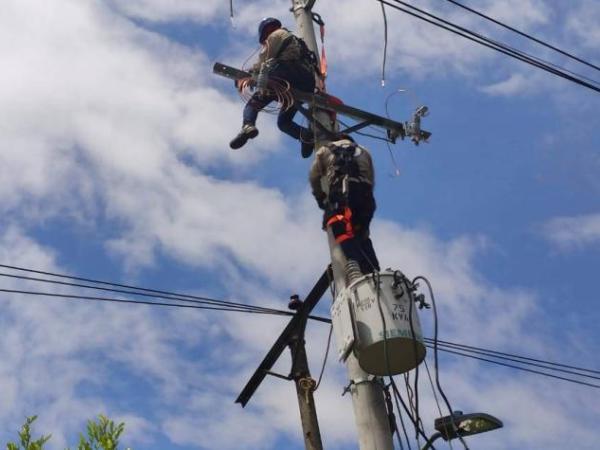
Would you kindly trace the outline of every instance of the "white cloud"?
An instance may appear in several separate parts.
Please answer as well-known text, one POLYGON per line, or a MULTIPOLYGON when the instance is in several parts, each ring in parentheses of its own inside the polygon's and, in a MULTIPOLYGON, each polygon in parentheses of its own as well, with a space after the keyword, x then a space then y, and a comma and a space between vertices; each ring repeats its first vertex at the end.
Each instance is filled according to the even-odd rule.
POLYGON ((187 0, 166 1, 162 0, 128 0, 124 1, 112 0, 112 2, 119 11, 132 17, 157 22, 168 22, 178 20, 205 22, 213 20, 219 17, 228 17, 229 9, 228 2, 224 2, 219 0, 205 0, 201 1, 187 0))
POLYGON ((557 217, 550 220, 542 226, 542 233, 545 238, 557 246, 562 249, 580 249, 589 245, 597 245, 600 241, 600 213, 589 214, 570 217, 557 217))
POLYGON ((518 73, 517 74, 513 74, 506 80, 480 88, 481 91, 490 95, 510 96, 527 91, 534 86, 526 77, 518 73))
MULTIPOLYGON (((224 290, 254 302, 280 304, 290 286, 300 289, 310 285, 328 258, 318 212, 305 190, 285 196, 280 191, 247 180, 259 159, 278 150, 278 132, 271 127, 261 128, 261 136, 246 150, 233 154, 226 145, 240 119, 241 103, 214 87, 206 56, 139 28, 101 3, 82 0, 42 4, 29 0, 7 2, 0 18, 0 42, 5 68, 0 73, 0 112, 5 119, 0 130, 0 206, 6 231, 0 236, 0 260, 42 269, 60 270, 53 252, 27 237, 27 229, 66 212, 87 223, 93 236, 95 218, 108 219, 111 228, 107 244, 120 263, 138 271, 164 254, 188 266, 221 270, 224 290), (211 168, 233 168, 236 175, 225 181, 210 173, 211 168)), ((231 402, 283 325, 281 319, 198 315, 94 305, 67 305, 12 296, 2 307, 3 324, 0 419, 14 428, 25 414, 40 412, 40 429, 54 432, 56 448, 60 448, 85 419, 102 409, 131 423, 134 442, 163 433, 177 444, 236 449, 249 427, 248 448, 269 444, 268 436, 298 436, 297 405, 279 401, 293 395, 291 385, 270 383, 257 394, 256 405, 245 412, 231 402), (149 390, 156 403, 150 410, 119 404, 119 394, 101 393, 122 377, 149 390), (190 349, 203 355, 190 361, 190 349), (81 393, 82 386, 91 386, 91 393, 81 393)), ((382 263, 426 274, 434 284, 443 318, 442 332, 450 339, 521 351, 523 344, 540 356, 553 353, 543 346, 541 330, 527 326, 533 318, 542 318, 534 293, 490 285, 477 270, 475 259, 485 248, 485 238, 467 236, 443 242, 425 230, 407 229, 391 222, 377 221, 372 229, 382 263)), ((469 72, 483 57, 479 50, 396 14, 391 39, 391 68, 431 74, 447 69, 469 72)), ((337 17, 328 24, 328 49, 338 67, 366 67, 378 72, 382 45, 379 5, 355 1, 347 3, 353 14, 336 16, 333 4, 323 2, 323 17, 337 17)), ((338 365, 318 393, 326 438, 333 446, 354 445, 349 399, 338 397, 345 376, 338 365)), ((225 2, 137 2, 117 4, 117 11, 149 20, 162 21, 191 15, 201 23, 223 12, 225 2)), ((288 14, 289 2, 241 4, 236 24, 253 39, 257 20, 269 10, 288 14)), ((560 411, 568 399, 547 399, 538 388, 530 402, 552 406, 552 420, 572 424, 578 419, 572 410, 560 411)), ((311 333, 309 347, 313 368, 319 366, 325 329, 311 333)), ((477 376, 460 368, 451 384, 477 376)), ((532 24, 544 23, 541 16, 528 13, 522 16, 532 24)), ((547 421, 532 414, 527 420, 531 427, 547 421)), ((505 397, 521 406, 517 388, 505 397)), ((493 403, 497 398, 485 393, 478 400, 493 403)))
POLYGON ((500 1, 488 0, 483 8, 478 6, 474 8, 480 10, 484 13, 500 21, 508 24, 515 28, 527 30, 535 26, 547 24, 552 16, 554 15, 552 10, 544 0, 532 0, 524 2, 517 0, 508 0, 500 1))
POLYGON ((588 0, 583 0, 578 7, 569 13, 566 20, 566 27, 567 31, 576 37, 575 43, 582 45, 591 50, 597 50, 592 54, 598 57, 597 49, 600 47, 600 5, 596 2, 588 0))

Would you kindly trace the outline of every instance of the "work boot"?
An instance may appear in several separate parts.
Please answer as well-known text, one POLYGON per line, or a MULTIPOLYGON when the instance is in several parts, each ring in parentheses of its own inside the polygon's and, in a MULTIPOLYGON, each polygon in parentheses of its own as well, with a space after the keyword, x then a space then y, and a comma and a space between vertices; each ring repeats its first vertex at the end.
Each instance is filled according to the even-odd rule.
POLYGON ((231 149, 238 149, 245 145, 248 140, 256 137, 259 133, 258 129, 254 125, 250 124, 244 124, 241 130, 235 138, 231 140, 229 145, 231 149))

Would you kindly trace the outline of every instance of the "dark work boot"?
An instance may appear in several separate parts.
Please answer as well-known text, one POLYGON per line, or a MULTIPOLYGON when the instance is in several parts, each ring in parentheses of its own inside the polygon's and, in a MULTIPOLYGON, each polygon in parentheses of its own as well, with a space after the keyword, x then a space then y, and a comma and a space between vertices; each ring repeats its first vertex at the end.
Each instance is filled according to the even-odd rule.
POLYGON ((256 137, 259 133, 258 129, 254 125, 250 124, 244 124, 241 130, 238 134, 234 139, 230 141, 230 149, 238 149, 245 145, 248 140, 256 137))

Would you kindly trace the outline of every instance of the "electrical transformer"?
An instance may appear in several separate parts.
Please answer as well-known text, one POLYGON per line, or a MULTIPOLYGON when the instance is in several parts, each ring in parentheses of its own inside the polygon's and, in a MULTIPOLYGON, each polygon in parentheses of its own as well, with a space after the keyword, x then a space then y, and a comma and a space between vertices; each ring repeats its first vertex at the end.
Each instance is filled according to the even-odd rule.
POLYGON ((426 352, 415 302, 414 287, 400 271, 387 270, 383 272, 365 275, 357 279, 337 295, 331 309, 331 314, 339 360, 344 361, 352 350, 362 369, 367 373, 379 376, 405 373, 418 366, 424 358, 426 352))

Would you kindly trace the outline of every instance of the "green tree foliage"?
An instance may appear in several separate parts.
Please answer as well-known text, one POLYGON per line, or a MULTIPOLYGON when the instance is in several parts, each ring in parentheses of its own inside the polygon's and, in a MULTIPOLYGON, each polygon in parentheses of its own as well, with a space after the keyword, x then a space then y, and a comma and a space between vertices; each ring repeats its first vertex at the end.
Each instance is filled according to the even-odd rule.
POLYGON ((19 432, 19 443, 10 442, 6 445, 7 450, 42 450, 46 442, 50 439, 51 435, 42 436, 36 440, 32 441, 31 432, 31 426, 33 422, 37 419, 37 416, 31 416, 26 418, 26 422, 21 428, 19 432))
MULTIPOLYGON (((87 424, 86 435, 81 434, 76 450, 118 450, 119 441, 120 437, 124 431, 125 423, 116 424, 104 415, 99 415, 97 421, 89 420, 87 424)), ((46 442, 50 439, 51 435, 42 436, 36 440, 32 440, 31 433, 31 426, 38 416, 32 416, 27 418, 25 423, 19 432, 19 443, 9 442, 6 447, 7 450, 43 450, 46 442)))
POLYGON ((113 421, 102 415, 99 415, 97 422, 92 421, 88 421, 87 428, 87 436, 80 434, 80 441, 76 450, 117 450, 120 437, 124 430, 125 424, 123 423, 116 425, 113 421))

